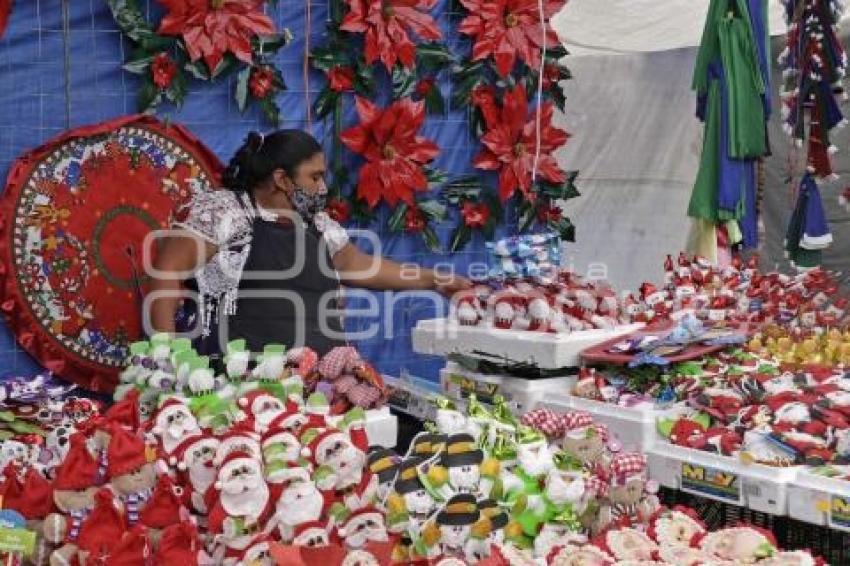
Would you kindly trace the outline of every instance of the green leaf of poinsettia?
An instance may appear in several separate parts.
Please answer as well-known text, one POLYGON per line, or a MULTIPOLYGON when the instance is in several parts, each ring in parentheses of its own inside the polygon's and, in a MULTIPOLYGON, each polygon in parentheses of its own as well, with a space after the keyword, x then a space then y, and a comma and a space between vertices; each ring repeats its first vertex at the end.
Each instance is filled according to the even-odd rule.
POLYGON ((216 68, 211 74, 211 79, 215 79, 226 76, 237 68, 239 64, 238 60, 230 53, 226 53, 216 68))
POLYGON ((131 57, 122 67, 124 70, 134 74, 143 74, 147 72, 153 59, 155 54, 142 49, 135 49, 131 57))
POLYGON ((471 229, 461 220, 460 222, 453 232, 451 237, 450 252, 454 253, 460 250, 470 241, 472 234, 471 229))
POLYGON ((416 50, 417 62, 417 68, 424 73, 430 73, 435 72, 451 64, 454 60, 451 52, 446 45, 438 43, 429 43, 419 45, 416 50))
POLYGON ((437 235, 431 226, 426 226, 422 232, 422 237, 425 244, 431 252, 439 252, 441 247, 439 239, 437 235))
POLYGON ((393 99, 398 100, 410 96, 414 91, 418 81, 416 74, 400 65, 396 65, 392 70, 393 99))
POLYGON ((561 218, 558 222, 550 223, 550 227, 555 230, 557 230, 562 240, 570 242, 575 242, 575 227, 569 218, 561 218))
POLYGON ((445 114, 445 105, 443 97, 439 88, 435 83, 434 87, 429 90, 424 99, 426 110, 429 114, 437 115, 441 115, 445 114))
POLYGON ((165 93, 166 98, 171 102, 181 107, 188 91, 186 78, 184 74, 178 69, 173 78, 171 83, 165 93))
POLYGON ((119 28, 132 40, 148 51, 163 51, 173 44, 174 38, 159 36, 147 21, 139 5, 137 0, 108 0, 109 7, 119 28))
POLYGON ((391 232, 401 232, 404 228, 404 220, 408 207, 407 203, 400 203, 395 209, 388 220, 388 227, 391 232))
POLYGON ((237 74, 237 78, 235 94, 235 99, 240 113, 244 112, 247 106, 248 92, 248 85, 252 69, 251 67, 247 66, 237 74))
POLYGON ((262 110, 268 121, 272 126, 277 127, 280 125, 280 113, 279 108, 272 95, 260 99, 259 103, 262 110))
POLYGON ((154 84, 149 76, 148 76, 143 79, 138 96, 138 103, 139 111, 145 113, 154 108, 158 103, 161 96, 161 90, 154 84))
POLYGON ((252 39, 252 50, 260 55, 274 54, 283 47, 290 43, 292 39, 292 35, 290 31, 286 29, 282 32, 266 36, 257 36, 252 39))
POLYGON ((424 167, 423 169, 427 179, 429 186, 432 187, 443 184, 447 180, 448 176, 447 173, 439 169, 432 167, 424 167))
POLYGON ((519 208, 520 222, 519 233, 526 233, 534 223, 537 217, 535 205, 527 201, 523 201, 519 208))
POLYGON ((206 64, 201 60, 196 61, 187 61, 183 68, 198 80, 209 81, 210 79, 209 73, 206 64))
POLYGON ((318 95, 314 103, 314 108, 317 119, 322 120, 333 112, 340 97, 340 93, 334 91, 327 87, 325 87, 318 95))
POLYGON ((418 208, 432 221, 441 221, 445 219, 447 212, 447 207, 438 201, 433 199, 425 200, 417 202, 418 208))

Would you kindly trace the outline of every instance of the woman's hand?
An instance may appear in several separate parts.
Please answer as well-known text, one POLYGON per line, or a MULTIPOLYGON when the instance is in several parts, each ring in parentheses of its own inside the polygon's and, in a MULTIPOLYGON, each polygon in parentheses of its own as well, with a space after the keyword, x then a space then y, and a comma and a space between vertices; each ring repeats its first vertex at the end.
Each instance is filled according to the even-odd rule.
POLYGON ((446 297, 451 298, 457 293, 471 289, 473 285, 469 279, 455 274, 446 274, 434 273, 434 290, 446 297))

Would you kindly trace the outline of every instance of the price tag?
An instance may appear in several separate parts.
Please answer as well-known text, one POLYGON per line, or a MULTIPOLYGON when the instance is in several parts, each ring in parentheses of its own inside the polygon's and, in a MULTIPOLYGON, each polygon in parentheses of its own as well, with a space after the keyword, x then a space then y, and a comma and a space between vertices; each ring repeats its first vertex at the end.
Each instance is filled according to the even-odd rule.
POLYGON ((738 475, 708 467, 690 464, 682 461, 681 476, 681 490, 687 492, 712 498, 718 500, 738 504, 742 504, 742 496, 741 481, 738 475))
POLYGON ((829 523, 831 527, 846 530, 850 530, 850 498, 835 496, 833 495, 830 500, 829 511, 829 523))

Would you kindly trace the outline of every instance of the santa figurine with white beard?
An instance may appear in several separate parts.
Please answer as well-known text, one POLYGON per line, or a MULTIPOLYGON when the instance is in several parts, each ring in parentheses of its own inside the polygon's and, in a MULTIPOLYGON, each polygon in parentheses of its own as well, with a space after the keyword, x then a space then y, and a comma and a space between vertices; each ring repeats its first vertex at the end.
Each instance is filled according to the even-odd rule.
POLYGON ((383 513, 373 506, 367 506, 351 513, 337 529, 337 535, 344 543, 345 547, 349 550, 361 549, 371 542, 383 543, 389 540, 383 513))
POLYGON ((225 548, 225 558, 236 561, 238 557, 263 530, 267 520, 271 517, 274 507, 268 486, 265 481, 261 461, 246 452, 236 451, 230 453, 221 464, 214 487, 217 497, 209 512, 209 532, 220 536, 225 548))
POLYGON ((161 451, 164 457, 169 458, 180 444, 188 438, 201 435, 202 431, 196 419, 186 404, 181 400, 173 397, 167 399, 160 407, 154 420, 151 432, 157 437, 161 451))
POLYGON ((297 405, 292 401, 287 401, 286 403, 264 389, 258 389, 248 393, 239 399, 238 404, 248 417, 249 422, 253 425, 255 431, 259 433, 265 432, 275 418, 285 413, 290 413, 297 410, 297 405))
POLYGON ((313 476, 317 486, 324 494, 327 508, 330 513, 335 514, 334 509, 344 508, 350 511, 356 510, 372 503, 375 497, 376 486, 371 477, 372 475, 366 468, 368 441, 362 424, 353 424, 347 431, 331 428, 309 428, 301 434, 302 456, 309 459, 313 469, 313 476))
POLYGON ((270 486, 271 491, 279 490, 280 494, 276 499, 275 515, 268 521, 265 531, 271 535, 277 529, 280 539, 286 543, 292 542, 296 532, 301 525, 317 522, 322 518, 325 505, 325 498, 312 481, 309 472, 304 468, 293 465, 276 473, 276 478, 285 478, 276 486, 270 486))
POLYGON ((206 514, 208 510, 204 500, 204 496, 216 481, 218 469, 214 463, 216 452, 220 444, 219 439, 206 434, 191 437, 182 442, 173 452, 168 463, 180 472, 183 487, 190 490, 192 507, 198 514, 206 514))

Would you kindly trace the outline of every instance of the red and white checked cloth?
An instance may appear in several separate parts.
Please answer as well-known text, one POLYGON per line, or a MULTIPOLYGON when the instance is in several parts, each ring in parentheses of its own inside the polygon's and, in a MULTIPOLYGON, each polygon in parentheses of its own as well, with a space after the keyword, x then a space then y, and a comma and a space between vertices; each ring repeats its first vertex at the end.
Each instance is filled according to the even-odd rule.
POLYGON ((359 353, 357 352, 356 348, 348 346, 338 347, 333 349, 321 359, 318 365, 318 370, 326 380, 334 380, 341 376, 345 369, 354 364, 354 362, 360 359, 359 353))
POLYGON ((346 374, 348 375, 343 375, 334 381, 333 387, 335 392, 341 395, 345 395, 355 386, 359 383, 358 379, 354 375, 346 374))
POLYGON ((521 419, 521 423, 541 432, 551 438, 559 438, 563 436, 564 432, 564 415, 553 411, 549 409, 542 408, 537 409, 525 414, 521 419))
POLYGON ((582 411, 574 411, 564 415, 564 434, 568 434, 572 431, 576 431, 589 428, 594 425, 593 417, 589 413, 582 411))
POLYGON ((608 483, 603 479, 597 475, 592 475, 585 480, 585 489, 589 494, 593 494, 597 498, 602 498, 607 497, 608 491, 608 483))
POLYGON ((620 483, 624 482, 631 476, 638 474, 642 474, 646 468, 646 457, 644 454, 632 452, 633 453, 620 453, 615 455, 612 459, 610 464, 610 468, 613 479, 620 483))
POLYGON ((348 391, 346 396, 353 405, 366 409, 371 408, 376 405, 381 398, 381 394, 380 390, 373 386, 364 383, 360 383, 355 385, 348 391))
POLYGON ((297 365, 298 369, 298 374, 304 379, 316 368, 319 361, 318 354, 310 348, 304 347, 291 349, 287 354, 287 363, 290 365, 297 365))

